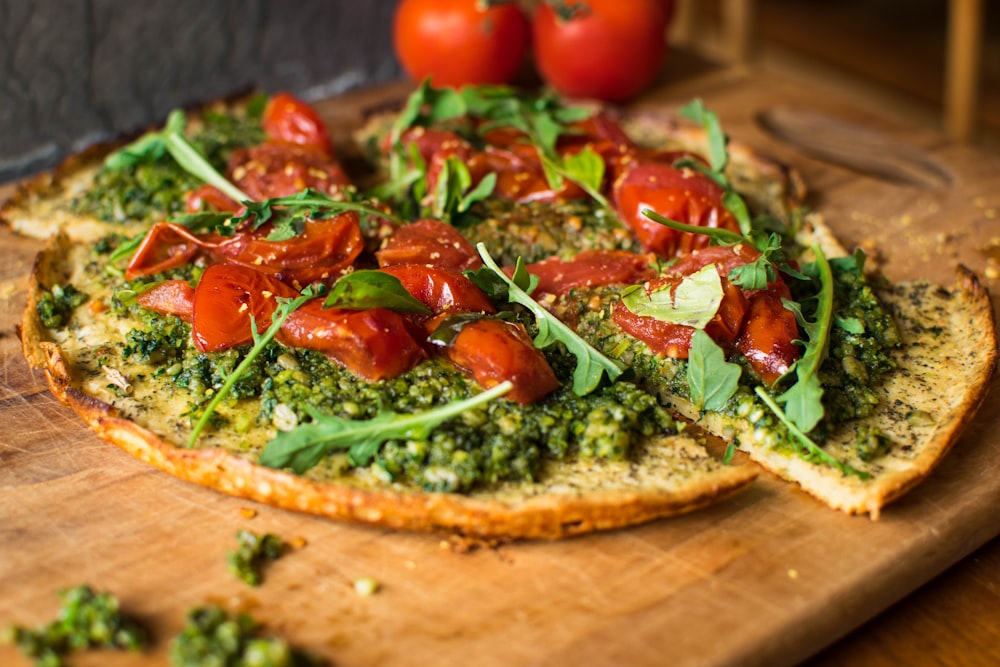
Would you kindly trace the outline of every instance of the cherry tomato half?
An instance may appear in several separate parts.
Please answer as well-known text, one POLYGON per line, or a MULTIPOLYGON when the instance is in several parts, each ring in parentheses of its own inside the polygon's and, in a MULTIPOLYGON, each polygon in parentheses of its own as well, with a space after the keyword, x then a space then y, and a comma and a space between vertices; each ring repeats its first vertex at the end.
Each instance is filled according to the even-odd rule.
POLYGON ((576 10, 571 18, 562 18, 547 2, 539 2, 533 17, 533 42, 536 64, 544 80, 564 95, 575 97, 589 97, 614 102, 624 101, 642 91, 657 74, 666 51, 666 33, 669 17, 663 0, 576 0, 571 4, 576 10))
POLYGON ((595 250, 583 250, 571 260, 563 260, 555 256, 527 266, 528 272, 539 277, 539 282, 533 294, 564 294, 576 288, 601 286, 616 284, 630 284, 643 282, 655 276, 652 264, 655 258, 650 254, 641 254, 617 250, 595 250))
POLYGON ((397 278, 410 294, 437 314, 445 312, 471 312, 494 313, 494 308, 484 292, 462 273, 455 269, 416 265, 394 265, 380 270, 397 278))
POLYGON ((452 226, 434 219, 422 219, 399 228, 394 234, 386 240, 382 248, 375 253, 381 267, 385 267, 406 264, 417 264, 461 270, 481 268, 482 262, 471 243, 452 226))
POLYGON ((395 52, 403 68, 413 80, 418 82, 430 76, 432 85, 457 87, 469 84, 496 84, 509 82, 521 64, 528 47, 530 26, 527 18, 515 3, 486 7, 482 0, 402 0, 397 7, 394 19, 393 34, 395 52))
POLYGON ((320 150, 330 158, 334 155, 333 145, 326 127, 316 110, 309 104, 287 93, 282 92, 274 95, 268 101, 263 112, 262 125, 269 139, 312 147, 320 150))

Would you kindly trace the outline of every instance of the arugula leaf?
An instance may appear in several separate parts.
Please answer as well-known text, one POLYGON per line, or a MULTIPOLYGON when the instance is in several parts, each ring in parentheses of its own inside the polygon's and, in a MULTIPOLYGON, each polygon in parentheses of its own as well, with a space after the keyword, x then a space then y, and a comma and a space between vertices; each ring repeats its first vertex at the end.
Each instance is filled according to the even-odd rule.
POLYGON ((702 329, 715 317, 723 298, 723 289, 717 267, 713 264, 709 264, 698 271, 686 277, 673 289, 667 285, 648 294, 644 285, 631 286, 622 292, 622 303, 630 311, 637 315, 652 317, 661 321, 702 329))
POLYGON ((235 201, 240 202, 252 199, 230 182, 212 166, 184 136, 186 117, 182 110, 175 109, 169 115, 163 129, 157 132, 148 133, 122 149, 108 156, 105 163, 109 168, 116 169, 128 168, 146 160, 160 158, 165 152, 170 154, 183 169, 206 183, 214 186, 235 201))
POLYGON ((411 295, 405 288, 397 277, 377 270, 360 270, 344 275, 332 287, 324 303, 324 308, 339 308, 353 310, 363 310, 378 307, 389 309, 398 312, 428 315, 432 314, 432 310, 411 295))
POLYGON ((687 377, 691 400, 700 411, 705 410, 717 411, 722 410, 738 389, 742 368, 737 364, 727 362, 724 352, 703 330, 699 329, 693 333, 687 367, 687 377))
POLYGON ((812 246, 816 259, 814 264, 819 278, 820 290, 816 297, 817 301, 814 320, 810 321, 804 316, 800 304, 783 299, 784 306, 794 312, 801 328, 806 332, 808 338, 802 355, 785 375, 795 374, 796 382, 775 400, 784 405, 789 419, 801 430, 806 433, 812 430, 825 414, 822 402, 823 388, 817 374, 828 353, 829 337, 832 320, 834 288, 831 268, 820 246, 812 246))
POLYGON ((273 230, 265 240, 280 241, 287 240, 301 233, 308 219, 319 220, 328 219, 345 212, 352 212, 384 218, 399 224, 405 223, 400 218, 372 205, 358 202, 335 199, 323 192, 307 188, 293 195, 269 199, 258 202, 244 201, 245 211, 240 215, 232 218, 232 224, 236 226, 245 221, 253 219, 252 228, 255 230, 270 222, 273 226, 273 230))
POLYGON ((580 337, 564 323, 549 312, 528 294, 538 282, 537 276, 530 276, 519 257, 513 278, 508 278, 501 268, 496 264, 483 243, 478 243, 476 248, 486 267, 490 270, 507 285, 509 302, 524 305, 535 317, 539 333, 534 340, 535 347, 544 348, 556 342, 562 342, 568 351, 576 357, 576 365, 573 376, 573 392, 578 395, 585 395, 596 389, 604 376, 613 381, 621 375, 625 368, 622 364, 605 356, 580 337))
POLYGON ((370 420, 351 420, 323 414, 307 406, 312 421, 280 433, 265 445, 259 458, 260 465, 275 468, 289 467, 299 475, 317 465, 324 456, 337 449, 347 449, 352 463, 357 466, 367 465, 385 441, 395 439, 426 439, 434 428, 453 417, 505 394, 513 387, 509 381, 466 399, 416 414, 401 414, 386 410, 370 420))
POLYGON ((210 420, 215 410, 236 383, 246 372, 256 358, 276 335, 280 328, 292 313, 308 301, 318 296, 323 288, 319 286, 309 286, 294 298, 275 297, 278 303, 270 325, 263 334, 259 334, 256 323, 251 315, 251 330, 253 338, 253 346, 241 362, 226 378, 222 386, 214 395, 194 427, 188 441, 188 447, 193 448, 203 430, 210 420))
POLYGON ((497 173, 488 173, 473 189, 471 175, 467 165, 455 156, 448 156, 437 179, 430 209, 430 216, 449 223, 456 217, 466 212, 474 203, 487 199, 492 193, 497 180, 497 173))
POLYGON ((705 235, 713 242, 719 245, 731 246, 739 244, 745 241, 743 236, 727 229, 711 227, 705 227, 678 222, 665 217, 649 208, 645 208, 641 212, 644 216, 653 221, 679 231, 705 235))
MULTIPOLYGON (((716 113, 707 109, 700 98, 696 98, 679 110, 680 115, 702 126, 706 131, 709 147, 709 155, 711 170, 717 174, 722 175, 728 163, 728 153, 727 149, 728 139, 721 126, 716 113)), ((721 184, 728 187, 728 183, 723 174, 721 184)))
POLYGON ((824 463, 838 470, 845 475, 854 475, 863 480, 869 478, 868 474, 840 461, 824 450, 809 438, 795 423, 791 418, 782 411, 775 401, 763 387, 757 386, 754 391, 786 427, 795 440, 801 446, 801 451, 807 460, 812 460, 824 463))

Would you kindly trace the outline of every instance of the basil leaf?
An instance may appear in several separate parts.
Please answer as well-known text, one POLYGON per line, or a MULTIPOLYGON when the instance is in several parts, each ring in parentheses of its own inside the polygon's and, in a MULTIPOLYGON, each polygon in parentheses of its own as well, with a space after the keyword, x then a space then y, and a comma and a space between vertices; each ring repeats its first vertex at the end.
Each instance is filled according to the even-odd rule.
POLYGON ((723 291, 719 274, 715 264, 709 264, 693 274, 687 276, 672 290, 670 284, 648 294, 644 286, 640 285, 628 288, 622 292, 622 303, 630 311, 637 315, 651 317, 665 322, 702 329, 708 324, 717 313, 723 297, 723 291))
POLYGON ((693 333, 687 368, 687 375, 691 400, 699 411, 706 410, 721 411, 738 389, 742 368, 737 364, 727 362, 723 350, 700 328, 693 333))
POLYGON ((351 310, 364 310, 379 307, 399 312, 427 315, 433 314, 432 310, 409 293, 398 278, 382 271, 372 270, 360 270, 347 274, 339 279, 332 287, 324 303, 324 308, 339 308, 351 310))

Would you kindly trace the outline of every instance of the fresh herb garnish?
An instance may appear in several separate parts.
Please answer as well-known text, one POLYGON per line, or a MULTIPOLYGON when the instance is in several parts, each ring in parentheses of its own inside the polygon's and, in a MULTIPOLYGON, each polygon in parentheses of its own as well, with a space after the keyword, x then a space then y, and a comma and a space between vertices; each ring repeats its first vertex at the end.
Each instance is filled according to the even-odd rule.
POLYGON ((103 648, 136 651, 145 643, 145 633, 135 621, 121 613, 118 600, 108 593, 98 593, 86 584, 61 591, 62 606, 55 621, 34 629, 13 625, 6 628, 4 639, 10 643, 15 644, 24 655, 36 659, 36 665, 43 667, 56 667, 63 664, 63 657, 76 649, 103 648))
POLYGON ((253 220, 252 229, 256 230, 269 222, 274 227, 265 239, 269 241, 284 241, 301 234, 307 220, 324 220, 346 212, 352 212, 384 218, 398 224, 403 224, 403 220, 381 209, 369 204, 335 199, 320 191, 307 188, 295 194, 283 197, 273 198, 258 202, 245 201, 245 210, 241 215, 231 218, 234 227, 248 220, 253 220))
POLYGON ((237 367, 227 376, 221 388, 215 393, 192 430, 187 446, 193 448, 202 431, 209 422, 215 410, 221 402, 230 392, 235 384, 251 366, 256 358, 273 338, 291 314, 305 303, 319 295, 322 288, 311 285, 301 292, 300 296, 292 298, 275 297, 278 304, 272 317, 271 323, 263 334, 258 333, 257 325, 251 314, 251 330, 253 341, 253 346, 237 367))
POLYGON ((623 305, 635 315, 651 317, 661 321, 702 329, 715 317, 723 298, 723 289, 717 267, 713 264, 709 264, 698 271, 682 279, 674 290, 670 283, 648 294, 645 285, 634 285, 623 290, 621 298, 623 305))
POLYGON ((277 535, 270 533, 259 535, 249 530, 242 529, 237 532, 236 537, 238 546, 236 550, 227 553, 226 560, 230 571, 240 579, 251 586, 259 586, 263 579, 263 569, 266 564, 277 559, 281 556, 285 546, 282 540, 277 535))
POLYGON ((572 389, 576 395, 585 395, 596 389, 605 375, 612 383, 624 370, 624 366, 602 354, 532 298, 530 294, 537 282, 537 276, 531 276, 524 267, 522 260, 518 258, 513 276, 509 278, 493 259, 483 243, 478 243, 477 250, 486 267, 474 273, 467 274, 479 287, 485 285, 485 292, 496 291, 495 278, 489 278, 484 281, 482 272, 486 269, 507 286, 507 298, 509 302, 523 305, 534 315, 538 329, 534 342, 536 348, 543 348, 560 341, 576 359, 572 389))
POLYGON ((339 308, 351 310, 363 310, 379 307, 389 309, 398 312, 430 315, 433 311, 410 294, 397 277, 381 271, 373 270, 360 270, 344 275, 332 287, 324 303, 324 308, 339 308))
POLYGON ((266 444, 258 460, 261 465, 273 468, 289 467, 299 475, 318 464, 325 455, 337 450, 347 449, 351 464, 358 466, 367 465, 386 440, 427 439, 434 428, 445 421, 507 393, 512 387, 511 382, 503 382, 488 390, 463 400, 450 403, 421 413, 407 414, 385 411, 368 420, 352 420, 320 413, 309 405, 305 407, 312 418, 311 422, 300 424, 290 431, 281 432, 266 444))
POLYGON ((801 452, 807 460, 812 460, 826 464, 840 471, 846 475, 853 475, 863 479, 869 479, 868 474, 840 461, 824 450, 807 436, 778 405, 766 390, 760 386, 756 386, 755 393, 786 427, 796 443, 801 446, 801 452))
POLYGON ((806 332, 807 340, 802 342, 805 347, 803 354, 787 372, 786 376, 794 374, 796 381, 783 393, 776 400, 784 406, 789 419, 803 432, 810 432, 825 414, 822 402, 823 391, 818 372, 828 353, 830 327, 832 322, 834 285, 830 266, 821 248, 813 245, 815 259, 813 266, 820 283, 820 289, 816 297, 816 306, 813 321, 808 320, 803 313, 801 304, 783 299, 784 306, 794 312, 801 328, 806 332))
POLYGON ((703 330, 699 329, 693 332, 687 367, 687 377, 691 400, 698 410, 720 411, 737 391, 742 370, 738 364, 727 362, 724 352, 703 330))
POLYGON ((473 188, 472 177, 466 164, 456 157, 451 156, 446 159, 430 198, 429 216, 442 221, 450 223, 470 209, 476 202, 485 200, 493 193, 497 180, 497 174, 492 172, 484 176, 473 188))
POLYGON ((109 156, 104 163, 109 169, 126 169, 143 161, 157 159, 168 152, 184 170, 208 184, 214 186, 235 201, 240 202, 252 199, 220 174, 190 142, 185 136, 186 116, 182 110, 176 109, 170 113, 162 130, 145 134, 137 140, 109 156))

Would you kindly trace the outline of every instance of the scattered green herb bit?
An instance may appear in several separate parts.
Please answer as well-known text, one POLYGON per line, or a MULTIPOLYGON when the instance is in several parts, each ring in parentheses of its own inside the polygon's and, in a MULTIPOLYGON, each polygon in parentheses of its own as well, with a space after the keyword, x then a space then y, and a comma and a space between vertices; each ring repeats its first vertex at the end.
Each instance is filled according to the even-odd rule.
POLYGON ((253 345, 251 349, 241 362, 226 379, 222 387, 215 393, 193 429, 188 442, 188 447, 194 447, 202 431, 211 420, 215 409, 229 393, 242 376, 251 366, 257 357, 274 337, 291 313, 308 301, 318 296, 321 289, 308 286, 298 297, 292 298, 276 297, 278 305, 273 315, 271 324, 263 334, 259 334, 256 325, 251 316, 251 329, 253 337, 253 345))
POLYGON ((66 323, 74 309, 86 302, 88 295, 80 291, 71 284, 61 285, 55 283, 50 290, 43 292, 35 307, 42 323, 46 328, 53 329, 59 328, 66 323))
POLYGON ((861 424, 858 429, 853 445, 859 457, 862 461, 869 462, 887 453, 892 447, 892 439, 876 427, 869 424, 861 424))
POLYGON ((855 317, 848 317, 834 316, 834 322, 838 327, 851 334, 865 334, 865 327, 862 321, 855 317))
POLYGON ((742 368, 737 364, 727 362, 722 350, 704 330, 698 329, 693 333, 687 368, 687 377, 690 390, 690 399, 700 411, 704 410, 721 411, 738 389, 742 368))
MULTIPOLYGON (((712 172, 721 175, 728 164, 727 137, 722 129, 716 113, 707 109, 700 98, 696 98, 679 110, 680 115, 700 125, 705 129, 708 140, 710 165, 712 172)), ((723 175, 722 186, 729 186, 723 175)))
POLYGON ((812 430, 824 416, 823 389, 818 372, 827 355, 833 312, 834 286, 830 265, 820 247, 812 246, 815 257, 813 268, 819 280, 820 289, 816 297, 814 319, 810 321, 804 316, 801 304, 783 299, 784 306, 794 312, 801 328, 806 332, 807 338, 802 356, 796 361, 786 374, 795 376, 795 382, 776 399, 785 407, 788 417, 797 428, 806 433, 812 430))
POLYGON ((284 241, 299 235, 304 230, 306 221, 328 219, 345 212, 354 212, 381 217, 402 225, 402 220, 395 216, 371 205, 359 202, 335 199, 322 192, 307 188, 293 195, 256 202, 246 201, 244 213, 231 219, 234 227, 247 220, 252 219, 255 230, 270 222, 274 227, 267 237, 268 241, 284 241))
POLYGON ((259 460, 260 465, 275 468, 291 467, 294 472, 300 474, 317 465, 324 456, 339 449, 348 449, 351 462, 355 465, 367 465, 385 441, 392 439, 426 439, 434 428, 443 422, 461 414, 469 409, 487 402, 508 392, 512 386, 508 381, 469 398, 416 414, 400 414, 385 410, 369 420, 352 420, 320 413, 307 405, 312 421, 299 425, 291 431, 281 432, 265 445, 259 460))
POLYGON ((227 553, 227 563, 231 572, 250 586, 259 586, 263 579, 262 570, 267 563, 275 560, 281 556, 285 545, 277 535, 270 533, 259 535, 249 530, 241 529, 236 534, 238 549, 227 553))
POLYGON ((622 301, 626 308, 637 315, 652 317, 661 321, 702 329, 716 316, 723 297, 723 289, 717 267, 713 264, 709 264, 698 271, 686 277, 673 289, 669 284, 648 294, 644 285, 631 286, 622 292, 622 301))
POLYGON ((432 314, 432 310, 411 295, 405 288, 397 277, 377 270, 358 270, 341 277, 332 287, 324 303, 324 308, 338 308, 356 310, 362 310, 379 307, 401 312, 428 315, 432 314))
MULTIPOLYGON (((479 243, 477 250, 485 265, 493 274, 507 285, 508 291, 507 297, 510 302, 525 306, 535 317, 538 333, 534 340, 535 347, 543 348, 560 341, 576 359, 576 366, 573 375, 573 392, 578 395, 585 395, 597 388, 605 375, 612 382, 622 374, 624 368, 620 363, 605 356, 597 350, 532 298, 530 294, 538 279, 527 272, 519 258, 512 279, 508 277, 491 257, 484 244, 479 243)), ((470 274, 475 283, 480 273, 470 274)), ((494 290, 496 285, 486 286, 494 290)))
POLYGON ((802 454, 808 460, 828 465, 838 470, 845 475, 854 475, 863 480, 869 478, 869 474, 863 471, 858 470, 849 465, 838 460, 831 455, 814 442, 801 430, 795 424, 781 409, 775 401, 763 387, 757 386, 754 391, 768 407, 787 428, 795 443, 800 445, 802 454))
POLYGON ((356 593, 362 596, 369 597, 377 593, 381 587, 379 581, 372 577, 361 577, 353 582, 354 589, 356 593))
POLYGON ((284 639, 259 636, 260 627, 249 615, 240 613, 231 616, 224 610, 212 604, 191 610, 188 614, 186 625, 170 645, 170 663, 172 667, 304 667, 326 664, 322 659, 290 646, 284 639))
POLYGON ((495 188, 497 177, 496 173, 491 172, 484 177, 473 187, 471 174, 467 166, 458 157, 450 156, 446 159, 444 166, 439 175, 432 195, 429 216, 450 223, 470 209, 472 205, 489 197, 495 188))
POLYGON ((6 629, 6 640, 16 645, 23 654, 34 659, 37 667, 59 667, 64 664, 63 657, 72 651, 93 648, 103 648, 136 651, 142 647, 145 641, 145 634, 135 621, 123 615, 120 611, 117 599, 107 593, 97 593, 86 584, 59 592, 63 605, 58 614, 57 620, 35 629, 29 629, 14 625, 6 629))

